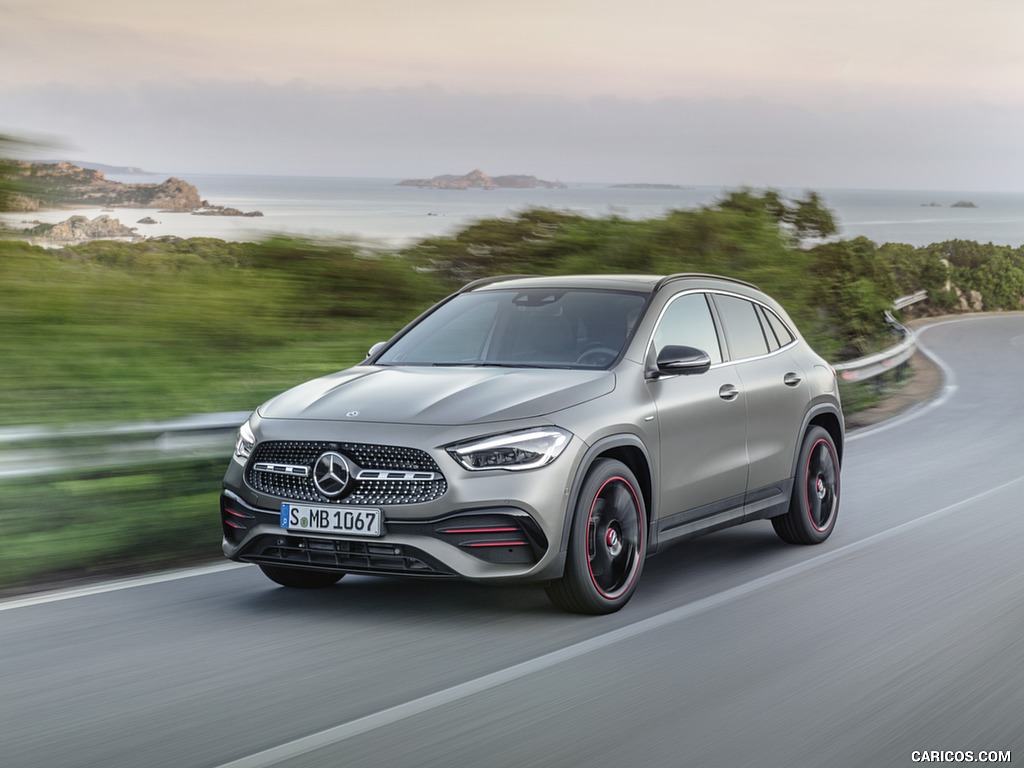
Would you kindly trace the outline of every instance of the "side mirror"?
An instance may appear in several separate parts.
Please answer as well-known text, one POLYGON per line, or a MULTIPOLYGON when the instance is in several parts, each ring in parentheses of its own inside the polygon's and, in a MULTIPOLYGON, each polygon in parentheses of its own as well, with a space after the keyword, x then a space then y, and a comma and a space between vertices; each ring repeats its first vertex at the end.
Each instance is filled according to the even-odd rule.
POLYGON ((664 347, 658 352, 656 364, 658 372, 665 375, 685 375, 702 374, 709 370, 711 363, 711 359, 707 352, 691 347, 678 345, 669 345, 664 347))
POLYGON ((367 353, 366 359, 368 359, 374 356, 383 349, 387 342, 383 341, 375 343, 371 346, 367 353))

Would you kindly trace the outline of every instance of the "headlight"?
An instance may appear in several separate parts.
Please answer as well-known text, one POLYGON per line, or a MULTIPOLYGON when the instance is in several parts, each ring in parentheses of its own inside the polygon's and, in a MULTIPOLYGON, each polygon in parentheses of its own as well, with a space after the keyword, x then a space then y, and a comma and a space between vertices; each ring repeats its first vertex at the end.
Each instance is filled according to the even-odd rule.
POLYGON ((248 421, 240 427, 237 435, 235 444, 234 455, 235 459, 244 464, 250 456, 255 445, 256 440, 248 421))
POLYGON ((560 455, 572 437, 571 432, 555 427, 532 429, 483 438, 447 447, 449 454, 468 470, 487 470, 491 469, 526 470, 544 466, 553 461, 560 455))

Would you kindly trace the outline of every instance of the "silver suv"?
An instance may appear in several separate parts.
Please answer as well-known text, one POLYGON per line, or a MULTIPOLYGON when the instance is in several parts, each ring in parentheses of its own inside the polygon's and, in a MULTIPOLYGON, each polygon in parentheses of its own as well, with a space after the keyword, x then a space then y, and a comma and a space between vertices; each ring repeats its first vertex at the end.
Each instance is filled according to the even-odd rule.
POLYGON ((240 430, 221 499, 224 555, 234 560, 256 563, 272 581, 288 587, 327 587, 349 572, 543 583, 552 601, 565 610, 606 614, 622 607, 636 590, 645 558, 683 539, 752 520, 770 518, 778 536, 790 543, 819 544, 831 534, 838 513, 844 425, 834 370, 806 344, 781 306, 750 284, 717 276, 682 274, 666 276, 507 277, 473 282, 422 315, 356 366, 300 385, 262 404, 240 430))

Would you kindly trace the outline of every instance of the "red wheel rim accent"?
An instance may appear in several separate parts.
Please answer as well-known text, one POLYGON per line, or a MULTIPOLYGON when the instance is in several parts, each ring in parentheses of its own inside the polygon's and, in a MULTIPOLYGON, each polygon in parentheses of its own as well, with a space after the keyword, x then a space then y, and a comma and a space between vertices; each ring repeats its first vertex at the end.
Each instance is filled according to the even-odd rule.
POLYGON ((590 507, 586 527, 587 567, 592 584, 601 596, 609 600, 617 599, 631 588, 639 572, 643 550, 644 535, 641 508, 638 495, 630 482, 621 476, 614 476, 604 481, 596 493, 590 507))

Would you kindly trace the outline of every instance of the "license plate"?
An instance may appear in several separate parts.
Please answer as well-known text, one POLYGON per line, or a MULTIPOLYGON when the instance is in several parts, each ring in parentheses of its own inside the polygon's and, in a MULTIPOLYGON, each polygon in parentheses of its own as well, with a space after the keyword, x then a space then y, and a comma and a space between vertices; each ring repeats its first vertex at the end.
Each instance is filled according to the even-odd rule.
POLYGON ((382 510, 318 505, 303 505, 282 503, 281 508, 280 527, 291 531, 329 533, 362 536, 380 537, 382 533, 382 510))

